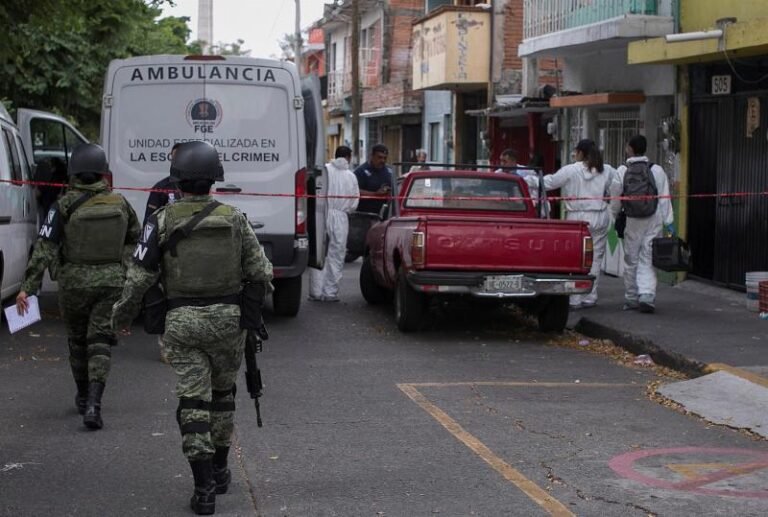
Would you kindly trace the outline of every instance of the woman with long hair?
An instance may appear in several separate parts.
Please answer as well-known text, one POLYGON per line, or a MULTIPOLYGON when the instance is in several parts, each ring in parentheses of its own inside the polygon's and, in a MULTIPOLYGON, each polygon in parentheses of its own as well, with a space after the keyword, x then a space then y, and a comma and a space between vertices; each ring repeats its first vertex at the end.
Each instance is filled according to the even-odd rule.
MULTIPOLYGON (((571 309, 594 307, 597 302, 597 290, 600 271, 605 251, 607 234, 611 224, 608 195, 615 189, 616 171, 611 166, 604 164, 601 153, 594 141, 584 138, 577 145, 574 151, 576 161, 561 168, 554 174, 543 176, 545 190, 561 189, 567 220, 578 220, 587 222, 594 246, 593 263, 590 272, 595 278, 592 291, 585 295, 571 295, 570 300, 571 309)), ((535 177, 525 181, 538 181, 535 177)))

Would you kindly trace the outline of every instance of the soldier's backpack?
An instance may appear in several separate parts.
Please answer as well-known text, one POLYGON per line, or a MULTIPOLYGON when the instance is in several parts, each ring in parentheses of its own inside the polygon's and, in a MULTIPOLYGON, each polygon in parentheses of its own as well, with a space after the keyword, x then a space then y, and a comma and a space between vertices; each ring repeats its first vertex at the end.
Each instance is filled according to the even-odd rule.
POLYGON ((77 264, 97 265, 122 262, 128 223, 128 218, 125 206, 125 200, 119 195, 110 193, 98 194, 87 193, 76 200, 69 208, 65 216, 65 236, 63 248, 63 255, 66 262, 77 264))
POLYGON ((637 199, 632 199, 622 200, 622 207, 627 217, 640 218, 645 218, 654 215, 658 206, 658 189, 651 169, 653 164, 647 161, 635 161, 628 164, 623 181, 623 191, 622 196, 632 197, 637 195, 637 199))
POLYGON ((201 209, 192 203, 169 205, 165 211, 166 228, 169 235, 168 240, 160 245, 163 252, 163 286, 169 299, 226 296, 241 292, 242 283, 241 245, 242 240, 236 220, 235 208, 216 202, 212 202, 201 209))

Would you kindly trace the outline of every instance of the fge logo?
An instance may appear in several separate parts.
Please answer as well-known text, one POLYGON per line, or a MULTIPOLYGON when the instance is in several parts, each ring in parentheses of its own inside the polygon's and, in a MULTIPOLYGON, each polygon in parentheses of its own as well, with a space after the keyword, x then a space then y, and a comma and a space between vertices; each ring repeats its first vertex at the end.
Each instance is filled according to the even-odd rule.
POLYGON ((203 98, 194 100, 187 105, 186 112, 186 117, 188 122, 193 129, 195 133, 210 134, 220 124, 222 117, 222 111, 220 103, 215 100, 203 98))

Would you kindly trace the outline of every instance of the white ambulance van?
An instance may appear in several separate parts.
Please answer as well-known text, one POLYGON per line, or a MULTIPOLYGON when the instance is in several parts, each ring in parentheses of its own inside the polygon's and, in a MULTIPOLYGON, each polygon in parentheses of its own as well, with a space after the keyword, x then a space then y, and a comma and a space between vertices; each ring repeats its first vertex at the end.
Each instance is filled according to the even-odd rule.
POLYGON ((16 294, 19 290, 24 277, 27 262, 37 236, 38 218, 36 188, 27 182, 34 179, 34 167, 47 159, 56 157, 67 163, 72 149, 88 140, 62 117, 48 112, 25 109, 17 110, 17 125, 0 102, 0 299, 3 300, 16 294))
POLYGON ((307 266, 322 267, 324 241, 325 203, 313 197, 322 190, 322 162, 314 164, 314 155, 320 160, 325 156, 322 117, 319 100, 319 82, 307 83, 303 92, 294 64, 285 62, 244 57, 156 55, 111 61, 107 72, 103 98, 101 141, 107 153, 115 189, 126 197, 138 214, 144 214, 148 193, 138 189, 149 188, 169 174, 171 148, 175 143, 193 140, 207 140, 219 151, 225 174, 225 181, 214 185, 214 194, 223 202, 236 206, 246 214, 273 265, 275 274, 273 299, 274 313, 294 317, 300 309, 302 274, 307 266))

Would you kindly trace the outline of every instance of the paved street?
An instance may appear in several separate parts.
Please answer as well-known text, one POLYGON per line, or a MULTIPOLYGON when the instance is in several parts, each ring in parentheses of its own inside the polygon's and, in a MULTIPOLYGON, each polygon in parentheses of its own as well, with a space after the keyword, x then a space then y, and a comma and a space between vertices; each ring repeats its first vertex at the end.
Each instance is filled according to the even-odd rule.
MULTIPOLYGON (((675 411, 647 399, 647 383, 660 379, 653 370, 622 366, 613 359, 586 351, 578 337, 557 338, 535 332, 532 325, 506 312, 461 306, 444 311, 422 333, 403 335, 395 329, 390 306, 368 307, 357 290, 358 262, 347 266, 340 303, 306 303, 297 319, 267 318, 272 337, 259 357, 266 385, 262 406, 265 428, 257 429, 254 409, 242 384, 239 391, 236 434, 238 455, 231 492, 217 499, 217 515, 316 516, 618 515, 767 515, 768 443, 675 411)), ((173 371, 158 360, 156 340, 138 329, 114 350, 113 372, 105 394, 104 431, 86 432, 73 405, 74 387, 68 369, 63 328, 56 316, 55 296, 43 298, 45 321, 13 337, 0 332, 0 478, 0 514, 10 516, 190 515, 187 504, 192 484, 173 415, 176 406, 173 371)))

